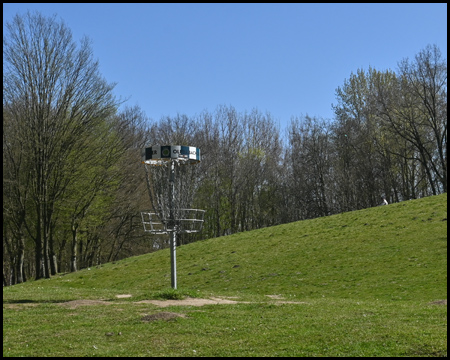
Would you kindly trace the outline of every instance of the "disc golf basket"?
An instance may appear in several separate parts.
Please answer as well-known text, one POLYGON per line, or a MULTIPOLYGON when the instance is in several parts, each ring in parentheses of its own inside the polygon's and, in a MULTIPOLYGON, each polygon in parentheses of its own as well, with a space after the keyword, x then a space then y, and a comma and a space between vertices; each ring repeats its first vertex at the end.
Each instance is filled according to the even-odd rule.
POLYGON ((161 217, 157 212, 141 212, 142 223, 144 227, 144 231, 154 234, 166 234, 170 232, 183 233, 196 233, 201 231, 204 219, 204 214, 205 210, 195 209, 179 209, 175 212, 177 213, 172 223, 169 218, 161 217))
POLYGON ((192 165, 200 162, 200 149, 195 147, 175 145, 170 145, 164 146, 156 145, 142 149, 142 162, 145 166, 147 181, 147 186, 153 209, 148 211, 142 211, 141 215, 144 231, 154 234, 170 234, 171 264, 171 278, 172 288, 177 289, 176 266, 176 235, 184 233, 197 233, 201 231, 203 226, 205 210, 185 208, 181 205, 188 205, 192 199, 184 190, 190 186, 182 186, 190 183, 187 179, 179 178, 177 182, 175 180, 175 169, 180 166, 185 165, 192 165), (167 168, 167 177, 164 176, 165 168, 167 168))

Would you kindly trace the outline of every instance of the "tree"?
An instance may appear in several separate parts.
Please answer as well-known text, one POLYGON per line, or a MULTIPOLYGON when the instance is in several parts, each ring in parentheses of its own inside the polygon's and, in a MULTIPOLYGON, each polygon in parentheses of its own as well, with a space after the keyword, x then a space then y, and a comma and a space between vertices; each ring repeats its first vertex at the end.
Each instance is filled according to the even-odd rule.
MULTIPOLYGON (((380 203, 382 194, 390 198, 393 189, 382 185, 387 183, 385 179, 386 160, 383 155, 383 150, 387 143, 386 135, 379 131, 379 127, 375 89, 376 79, 380 77, 380 73, 372 68, 367 71, 358 70, 356 74, 352 73, 349 79, 345 81, 343 86, 338 88, 336 92, 338 103, 333 106, 336 116, 334 127, 334 139, 336 154, 336 172, 338 203, 343 205, 341 211, 346 211, 374 206, 380 203)), ((386 72, 388 77, 391 72, 386 72)))
POLYGON ((10 261, 9 282, 13 284, 20 283, 25 281, 24 261, 25 255, 25 231, 24 226, 29 194, 31 175, 24 170, 26 153, 23 150, 22 142, 19 136, 15 133, 15 129, 7 112, 4 109, 3 114, 3 232, 4 254, 8 254, 10 261))
POLYGON ((290 145, 286 159, 290 177, 289 184, 289 190, 292 200, 292 211, 295 216, 293 220, 303 219, 329 215, 331 199, 330 188, 332 182, 330 178, 331 172, 331 168, 332 146, 329 126, 324 120, 306 115, 301 118, 296 117, 292 118, 289 130, 289 145, 290 145))
POLYGON ((434 195, 447 190, 447 155, 446 151, 447 143, 447 66, 437 46, 428 46, 418 54, 413 62, 406 58, 399 63, 399 72, 395 82, 388 84, 379 83, 377 87, 377 101, 379 105, 379 115, 386 128, 396 136, 406 142, 413 150, 408 153, 409 160, 420 164, 415 172, 418 193, 422 196, 434 195))
POLYGON ((137 106, 126 108, 119 113, 117 125, 114 133, 120 136, 121 147, 125 152, 115 158, 115 170, 118 174, 114 201, 109 206, 107 211, 108 215, 99 229, 98 237, 101 242, 98 247, 105 253, 100 256, 100 249, 97 256, 107 262, 153 250, 152 238, 143 232, 140 211, 148 209, 149 203, 144 170, 140 160, 140 150, 148 145, 150 136, 149 121, 144 112, 137 106))
MULTIPOLYGON (((77 179, 69 172, 73 166, 70 155, 88 145, 84 140, 87 134, 94 132, 108 117, 115 113, 118 104, 111 92, 115 85, 107 83, 100 75, 98 62, 93 60, 89 39, 83 38, 78 49, 72 38, 71 31, 61 22, 56 21, 55 17, 47 18, 37 13, 28 13, 23 17, 16 15, 12 22, 7 24, 3 44, 3 106, 11 122, 7 130, 15 129, 4 134, 4 143, 21 147, 9 153, 16 159, 21 158, 20 167, 16 166, 16 179, 29 179, 27 186, 27 202, 21 209, 26 212, 22 228, 35 243, 35 278, 50 277, 50 254, 56 202, 64 198, 67 187, 77 179)), ((18 163, 10 157, 8 167, 18 163)))
POLYGON ((412 100, 412 111, 400 114, 409 125, 410 130, 401 135, 416 146, 420 154, 420 160, 426 172, 433 194, 447 191, 447 64, 440 51, 436 45, 428 45, 424 50, 420 51, 412 62, 407 59, 402 60, 399 65, 400 77, 406 81, 401 82, 403 98, 412 100))
POLYGON ((275 125, 270 113, 263 114, 254 108, 249 114, 245 114, 243 118, 244 144, 238 155, 238 199, 238 231, 244 231, 271 225, 278 222, 280 218, 280 209, 278 198, 280 190, 279 177, 282 148, 278 130, 275 125))
POLYGON ((334 107, 336 118, 333 128, 336 159, 334 170, 338 203, 343 204, 342 210, 346 211, 376 205, 380 200, 381 194, 396 201, 439 193, 447 190, 447 157, 446 153, 447 137, 446 88, 447 84, 446 61, 442 59, 439 49, 434 46, 429 46, 415 57, 415 61, 411 62, 407 59, 400 62, 398 74, 390 70, 381 72, 371 68, 366 72, 359 70, 348 79, 336 92, 338 103, 334 107))

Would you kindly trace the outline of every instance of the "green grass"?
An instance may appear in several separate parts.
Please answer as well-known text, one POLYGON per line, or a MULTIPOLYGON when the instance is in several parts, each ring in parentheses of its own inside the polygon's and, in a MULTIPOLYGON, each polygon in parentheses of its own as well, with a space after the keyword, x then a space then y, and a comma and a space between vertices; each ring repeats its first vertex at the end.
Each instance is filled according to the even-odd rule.
POLYGON ((391 356, 447 356, 447 306, 432 303, 447 298, 447 194, 436 196, 322 218, 277 226, 198 242, 177 248, 178 290, 170 289, 170 255, 168 249, 40 281, 33 281, 3 289, 3 356, 391 356), (137 301, 148 299, 181 299, 187 297, 229 297, 242 303, 232 305, 174 306, 163 308, 137 301), (171 311, 185 316, 170 320, 142 321, 144 315, 171 311), (109 302, 72 308, 59 304, 78 299, 105 300, 109 302), (266 295, 276 295, 295 304, 281 304, 266 295), (131 298, 116 298, 121 294, 132 294, 131 298))

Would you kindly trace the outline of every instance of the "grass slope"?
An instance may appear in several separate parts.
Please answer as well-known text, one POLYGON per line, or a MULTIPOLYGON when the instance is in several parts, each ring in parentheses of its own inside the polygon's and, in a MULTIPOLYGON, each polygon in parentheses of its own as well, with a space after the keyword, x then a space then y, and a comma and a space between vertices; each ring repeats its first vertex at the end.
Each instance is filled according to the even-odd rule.
POLYGON ((73 273, 5 288, 3 292, 3 356, 447 356, 447 307, 433 303, 447 298, 447 194, 436 196, 305 221, 297 222, 198 242, 177 248, 178 291, 170 291, 170 255, 168 249, 73 273), (161 308, 136 301, 162 296, 175 297, 185 295, 204 297, 231 297, 235 300, 248 302, 235 305, 216 305, 161 308), (186 316, 167 321, 143 322, 141 317, 163 311, 172 311, 186 316), (110 303, 69 309, 58 303, 79 299, 104 299, 110 303), (294 304, 278 304, 266 295, 277 295, 285 300, 298 301, 294 304), (117 299, 118 294, 132 294, 130 299, 117 299))

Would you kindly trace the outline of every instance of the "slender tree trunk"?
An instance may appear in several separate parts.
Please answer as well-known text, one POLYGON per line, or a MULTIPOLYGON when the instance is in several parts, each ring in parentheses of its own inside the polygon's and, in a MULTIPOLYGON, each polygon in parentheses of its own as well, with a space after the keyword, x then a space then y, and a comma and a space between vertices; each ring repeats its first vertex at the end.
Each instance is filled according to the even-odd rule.
POLYGON ((49 236, 49 253, 50 267, 51 275, 56 275, 58 271, 58 267, 57 258, 56 254, 54 250, 53 232, 52 230, 49 236))
POLYGON ((46 234, 44 235, 43 244, 43 252, 44 272, 44 277, 46 278, 50 278, 50 267, 49 254, 49 250, 48 235, 46 234))
POLYGON ((72 228, 72 234, 71 253, 71 272, 76 272, 77 270, 77 230, 76 226, 73 225, 72 228))
POLYGON ((25 241, 23 237, 24 236, 21 236, 18 242, 19 247, 18 248, 17 260, 16 267, 16 271, 17 283, 21 283, 25 281, 24 274, 24 267, 25 247, 25 241))
POLYGON ((37 280, 42 278, 43 277, 42 268, 42 246, 40 237, 36 239, 35 246, 35 279, 37 280))

